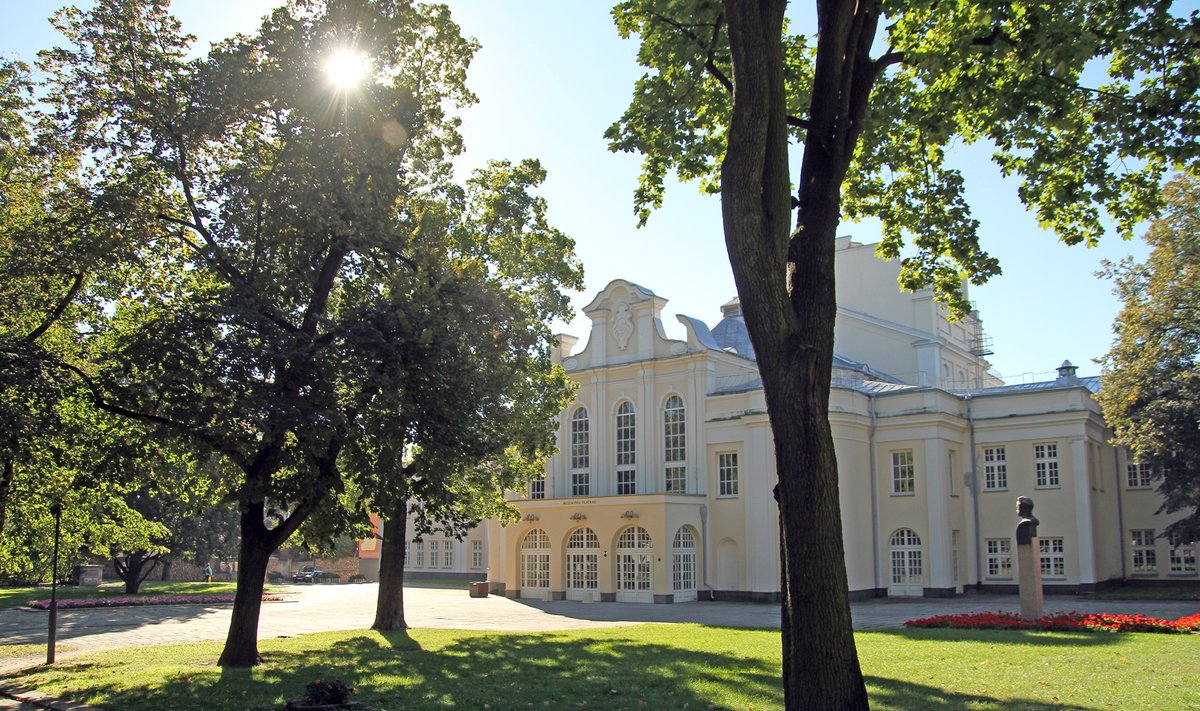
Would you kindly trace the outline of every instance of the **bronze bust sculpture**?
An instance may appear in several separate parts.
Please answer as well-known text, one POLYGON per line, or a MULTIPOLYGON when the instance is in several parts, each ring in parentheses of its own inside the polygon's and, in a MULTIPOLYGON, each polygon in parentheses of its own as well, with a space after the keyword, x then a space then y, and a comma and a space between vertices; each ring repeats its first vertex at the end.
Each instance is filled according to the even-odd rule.
POLYGON ((1039 522, 1037 518, 1033 516, 1032 512, 1034 504, 1032 498, 1025 496, 1019 496, 1017 500, 1017 514, 1021 519, 1016 529, 1016 541, 1018 545, 1025 544, 1031 544, 1033 538, 1037 537, 1037 526, 1039 522))

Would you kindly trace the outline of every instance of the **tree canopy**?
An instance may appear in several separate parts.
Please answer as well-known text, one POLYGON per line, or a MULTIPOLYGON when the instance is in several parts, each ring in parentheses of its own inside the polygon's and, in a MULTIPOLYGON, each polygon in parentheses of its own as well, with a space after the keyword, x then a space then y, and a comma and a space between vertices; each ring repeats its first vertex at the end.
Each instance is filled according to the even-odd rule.
POLYGON ((1107 266, 1106 274, 1115 281, 1115 291, 1124 305, 1113 326, 1115 337, 1111 348, 1103 360, 1102 387, 1099 398, 1107 421, 1114 431, 1114 442, 1129 448, 1134 457, 1153 465, 1166 512, 1184 512, 1184 516, 1165 531, 1182 542, 1200 540, 1200 300, 1200 179, 1182 175, 1167 185, 1165 210, 1144 235, 1152 250, 1146 262, 1138 264, 1131 259, 1107 266))
POLYGON ((948 160, 955 143, 987 142, 999 171, 1016 179, 1019 198, 1065 243, 1093 243, 1109 229, 1124 237, 1161 206, 1160 181, 1172 167, 1198 168, 1200 14, 1181 15, 1167 2, 1056 2, 816 1, 799 23, 816 29, 812 35, 792 33, 787 0, 625 0, 613 12, 620 33, 640 38, 639 61, 647 68, 626 111, 607 133, 612 149, 643 154, 643 170, 633 201, 642 221, 660 202, 670 172, 721 195, 724 234, 743 311, 757 357, 775 440, 781 532, 784 683, 788 708, 867 708, 867 699, 855 653, 847 600, 835 452, 827 418, 835 318, 834 241, 841 220, 876 216, 882 223, 881 257, 902 259, 901 287, 933 287, 936 298, 959 312, 969 309, 959 287, 997 274, 1000 266, 980 245, 961 174, 948 160))
MULTIPOLYGON (((239 505, 240 530, 238 593, 221 665, 246 666, 257 662, 257 623, 267 557, 308 521, 325 537, 354 520, 344 509, 367 502, 346 486, 361 436, 389 428, 387 411, 373 407, 372 396, 406 385, 379 365, 403 343, 422 344, 431 332, 421 321, 456 308, 506 350, 495 354, 518 370, 547 363, 548 333, 536 321, 563 310, 559 287, 578 285, 579 274, 570 239, 546 226, 529 190, 542 178, 535 163, 479 175, 493 185, 465 189, 452 182, 452 160, 463 150, 454 111, 475 100, 463 80, 477 45, 462 35, 445 7, 394 0, 292 0, 268 15, 255 35, 232 37, 198 59, 189 59, 191 40, 159 0, 100 0, 90 10, 64 9, 56 22, 69 44, 44 53, 45 139, 86 155, 75 171, 91 221, 113 236, 122 269, 96 272, 78 297, 104 303, 74 321, 80 343, 54 363, 84 385, 98 408, 139 422, 191 449, 197 458, 221 457, 233 473, 217 486, 239 505), (327 72, 330 59, 348 54, 361 60, 364 76, 350 85, 327 72)), ((523 394, 519 388, 494 395, 510 409, 523 394)))

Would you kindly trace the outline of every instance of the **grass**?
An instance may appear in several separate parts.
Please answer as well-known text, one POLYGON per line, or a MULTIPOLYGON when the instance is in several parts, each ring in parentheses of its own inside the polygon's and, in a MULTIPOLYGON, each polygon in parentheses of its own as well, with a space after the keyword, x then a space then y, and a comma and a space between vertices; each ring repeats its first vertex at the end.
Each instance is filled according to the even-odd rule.
POLYGON ((457 578, 413 578, 406 575, 404 582, 405 587, 445 588, 450 589, 460 589, 464 590, 468 589, 472 580, 457 578))
POLYGON ((1087 599, 1114 600, 1200 600, 1200 586, 1190 586, 1177 585, 1173 586, 1138 587, 1130 586, 1115 587, 1090 593, 1087 599))
MULTIPOLYGON (((46 654, 47 646, 43 644, 24 644, 22 645, 8 645, 0 646, 0 659, 21 657, 44 658, 46 654)), ((72 645, 59 643, 55 647, 57 655, 73 651, 78 648, 72 645)))
MULTIPOLYGON (((138 597, 163 595, 214 594, 234 594, 236 590, 236 582, 205 582, 145 581, 140 587, 138 597)), ((126 597, 124 582, 114 582, 95 587, 59 586, 57 593, 58 599, 91 599, 109 597, 126 597)), ((19 607, 34 599, 49 599, 51 591, 49 586, 0 588, 0 609, 19 607)), ((267 585, 266 592, 277 594, 283 591, 278 587, 267 585)))
MULTIPOLYGON (((131 649, 66 659, 53 669, 38 669, 6 680, 100 708, 129 710, 200 709, 251 711, 279 708, 287 697, 299 697, 310 680, 339 678, 357 687, 355 698, 377 709, 773 709, 781 707, 779 632, 696 625, 644 625, 628 627, 534 634, 422 629, 407 634, 364 631, 327 633, 259 642, 266 663, 252 670, 221 670, 212 663, 221 649, 218 643, 131 649)), ((858 633, 858 649, 874 710, 925 709, 1076 709, 1197 708, 1200 698, 1200 635, 1057 633, 933 629, 858 633)))

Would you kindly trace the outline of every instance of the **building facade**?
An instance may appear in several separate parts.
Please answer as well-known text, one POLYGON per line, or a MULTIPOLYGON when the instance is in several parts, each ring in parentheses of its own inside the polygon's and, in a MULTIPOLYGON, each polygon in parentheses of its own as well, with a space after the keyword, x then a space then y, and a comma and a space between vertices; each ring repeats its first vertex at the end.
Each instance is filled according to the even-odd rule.
MULTIPOLYGON (((1172 519, 1157 513, 1161 500, 1152 485, 1152 472, 1107 442, 1109 434, 1095 399, 1098 379, 1081 377, 1065 362, 1052 381, 1006 386, 988 370, 988 344, 976 313, 954 322, 928 292, 902 293, 897 289, 898 264, 877 259, 872 248, 841 237, 837 252, 838 314, 830 417, 836 448, 847 572, 851 596, 952 596, 971 588, 1016 591, 1014 502, 1019 494, 1033 497, 1039 519, 1042 575, 1047 592, 1089 591, 1119 581, 1197 581, 1194 544, 1164 541, 1159 534, 1172 519)), ((454 567, 484 561, 493 592, 528 598, 671 603, 699 599, 778 600, 778 512, 771 493, 776 479, 773 439, 753 352, 736 298, 722 306, 722 320, 712 329, 696 318, 677 316, 684 337, 668 339, 661 319, 666 300, 643 287, 618 278, 583 309, 592 322, 585 348, 564 334, 554 357, 579 385, 575 401, 559 415, 559 450, 547 464, 545 476, 512 501, 522 515, 518 525, 485 524, 454 548, 454 567)), ((450 569, 439 541, 410 544, 409 571, 450 569), (425 546, 439 545, 434 565, 425 546)))

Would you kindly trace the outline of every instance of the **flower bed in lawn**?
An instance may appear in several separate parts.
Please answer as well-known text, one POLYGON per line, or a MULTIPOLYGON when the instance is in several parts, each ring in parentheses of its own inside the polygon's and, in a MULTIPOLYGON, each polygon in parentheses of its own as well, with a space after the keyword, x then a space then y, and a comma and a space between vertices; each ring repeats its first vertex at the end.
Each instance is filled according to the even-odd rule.
MULTIPOLYGON (((61 599, 56 602, 59 609, 76 609, 87 608, 156 605, 234 603, 234 595, 226 594, 221 595, 199 594, 197 595, 179 595, 70 599, 61 599)), ((49 609, 50 600, 30 600, 26 606, 36 609, 49 609)), ((261 599, 265 602, 281 601, 282 597, 275 595, 263 595, 261 599)))
POLYGON ((906 621, 903 626, 919 628, 991 629, 1019 629, 1049 631, 1091 631, 1102 630, 1127 632, 1200 633, 1200 614, 1181 617, 1175 620, 1165 620, 1137 614, 1083 613, 1071 611, 1052 613, 1033 620, 1023 619, 1019 614, 1006 612, 983 612, 943 615, 906 621))

